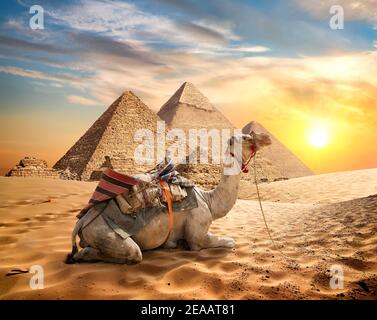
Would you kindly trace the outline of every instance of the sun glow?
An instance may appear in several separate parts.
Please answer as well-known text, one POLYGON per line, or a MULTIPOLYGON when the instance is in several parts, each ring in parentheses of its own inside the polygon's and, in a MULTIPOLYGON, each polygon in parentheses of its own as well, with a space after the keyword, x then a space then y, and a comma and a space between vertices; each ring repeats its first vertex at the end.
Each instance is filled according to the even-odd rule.
POLYGON ((311 145, 317 148, 323 148, 328 145, 329 141, 329 132, 327 128, 321 127, 313 127, 309 133, 309 141, 311 145))

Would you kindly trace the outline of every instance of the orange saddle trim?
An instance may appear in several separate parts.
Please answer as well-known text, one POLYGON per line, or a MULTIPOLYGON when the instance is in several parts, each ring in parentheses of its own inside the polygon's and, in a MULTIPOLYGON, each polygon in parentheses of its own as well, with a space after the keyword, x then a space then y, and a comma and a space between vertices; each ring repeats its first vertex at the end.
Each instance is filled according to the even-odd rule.
POLYGON ((172 204, 171 195, 169 187, 165 181, 159 180, 160 184, 165 193, 166 198, 168 207, 169 215, 169 231, 166 240, 169 238, 170 234, 173 229, 174 222, 173 215, 172 204))

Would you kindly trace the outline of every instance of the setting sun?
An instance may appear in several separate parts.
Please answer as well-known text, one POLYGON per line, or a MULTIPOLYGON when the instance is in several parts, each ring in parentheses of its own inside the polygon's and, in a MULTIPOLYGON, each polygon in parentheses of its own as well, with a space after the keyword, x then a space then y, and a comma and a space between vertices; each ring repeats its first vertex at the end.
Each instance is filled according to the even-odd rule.
POLYGON ((329 133, 327 129, 325 128, 320 127, 316 127, 311 130, 309 134, 309 141, 311 145, 317 148, 322 148, 328 145, 329 141, 329 133))

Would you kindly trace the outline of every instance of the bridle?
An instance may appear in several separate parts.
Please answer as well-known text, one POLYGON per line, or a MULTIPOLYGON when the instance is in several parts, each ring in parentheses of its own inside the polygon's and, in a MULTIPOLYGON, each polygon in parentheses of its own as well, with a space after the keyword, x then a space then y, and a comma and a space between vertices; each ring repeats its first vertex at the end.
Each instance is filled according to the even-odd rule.
POLYGON ((242 162, 241 172, 242 171, 244 173, 249 173, 248 166, 251 160, 255 155, 257 150, 255 144, 251 144, 250 149, 250 155, 244 164, 244 162, 242 162))
MULTIPOLYGON (((249 173, 248 166, 251 160, 255 155, 257 151, 257 148, 254 142, 250 146, 250 154, 248 158, 244 163, 242 160, 241 171, 244 173, 249 173)), ((230 150, 230 155, 233 157, 235 157, 234 153, 231 151, 230 150)), ((255 142, 255 139, 254 140, 255 142)))

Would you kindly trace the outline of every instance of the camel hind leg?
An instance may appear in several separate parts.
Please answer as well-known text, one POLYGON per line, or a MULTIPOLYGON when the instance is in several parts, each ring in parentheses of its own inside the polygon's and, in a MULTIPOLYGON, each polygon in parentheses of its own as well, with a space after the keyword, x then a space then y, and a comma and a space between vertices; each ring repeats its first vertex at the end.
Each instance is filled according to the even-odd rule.
POLYGON ((90 262, 99 261, 123 264, 132 264, 141 262, 142 258, 142 254, 140 248, 131 237, 124 239, 118 235, 112 230, 101 216, 99 216, 82 230, 81 233, 82 241, 89 246, 87 246, 74 255, 74 259, 79 262, 90 262))

